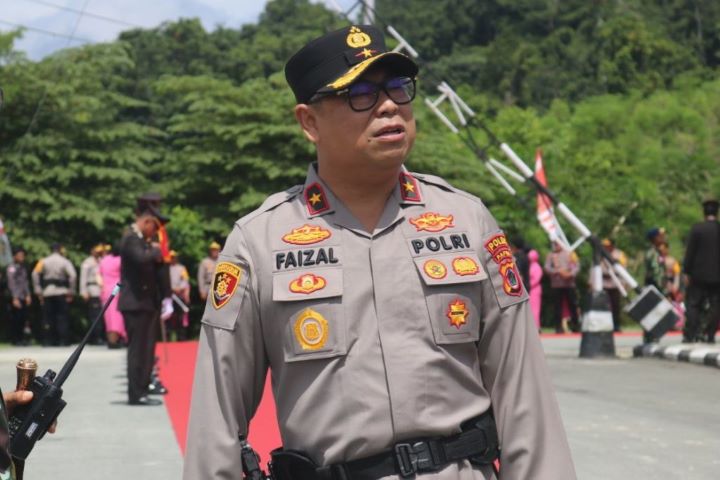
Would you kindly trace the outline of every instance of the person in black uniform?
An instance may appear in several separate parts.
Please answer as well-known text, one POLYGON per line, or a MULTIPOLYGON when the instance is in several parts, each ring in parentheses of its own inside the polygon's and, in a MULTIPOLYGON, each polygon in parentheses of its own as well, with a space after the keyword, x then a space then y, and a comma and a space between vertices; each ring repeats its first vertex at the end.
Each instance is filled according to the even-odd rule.
POLYGON ((717 220, 718 211, 720 204, 716 198, 707 199, 702 203, 705 220, 692 226, 688 238, 683 267, 687 288, 687 316, 682 338, 685 343, 705 340, 711 343, 715 343, 715 333, 717 329, 720 301, 720 224, 717 220), (706 315, 706 321, 702 323, 703 311, 707 303, 710 308, 706 315))
POLYGON ((167 218, 161 215, 155 206, 140 202, 136 211, 136 220, 123 237, 120 244, 122 293, 119 298, 118 308, 123 315, 128 335, 128 404, 133 405, 161 405, 161 401, 148 397, 148 387, 151 380, 161 303, 162 299, 171 295, 163 290, 163 283, 160 278, 164 270, 162 254, 158 243, 152 241, 161 225, 167 222, 167 218))

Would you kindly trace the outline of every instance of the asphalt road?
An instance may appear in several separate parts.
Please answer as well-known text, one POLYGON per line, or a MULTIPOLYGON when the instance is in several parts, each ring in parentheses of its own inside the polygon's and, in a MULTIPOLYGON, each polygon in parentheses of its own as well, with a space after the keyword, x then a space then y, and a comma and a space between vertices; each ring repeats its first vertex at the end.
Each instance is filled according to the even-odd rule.
MULTIPOLYGON (((545 339, 543 343, 550 366, 579 479, 584 480, 646 479, 713 480, 720 478, 720 368, 649 358, 631 358, 633 346, 639 343, 639 338, 620 337, 615 340, 619 359, 578 359, 578 339, 545 339)), ((680 338, 665 338, 663 343, 678 343, 680 338)))
MULTIPOLYGON (((695 480, 720 478, 720 369, 650 358, 631 359, 631 348, 639 342, 639 337, 623 337, 616 340, 619 355, 617 359, 587 360, 578 358, 579 338, 547 338, 543 340, 580 480, 619 480, 670 479, 695 480)), ((66 410, 62 413, 57 433, 46 437, 36 445, 26 468, 26 479, 83 480, 175 480, 180 479, 182 459, 164 407, 129 407, 125 405, 125 352, 89 346, 65 386, 66 410)), ((38 360, 42 373, 48 368, 58 371, 72 348, 7 348, 0 349, 0 386, 8 389, 15 385, 14 365, 19 358, 29 356, 38 360)), ((678 337, 664 339, 670 343, 679 342, 678 337)))

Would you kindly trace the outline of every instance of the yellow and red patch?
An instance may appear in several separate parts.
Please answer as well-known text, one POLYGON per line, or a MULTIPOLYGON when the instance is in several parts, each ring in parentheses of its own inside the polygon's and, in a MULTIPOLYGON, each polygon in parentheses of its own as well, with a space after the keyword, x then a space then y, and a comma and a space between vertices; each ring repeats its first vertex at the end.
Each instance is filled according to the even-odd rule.
POLYGON ((308 186, 304 192, 304 196, 307 208, 310 215, 315 215, 321 213, 330 209, 330 205, 323 188, 320 184, 316 182, 308 186))
POLYGON ((315 226, 306 224, 301 227, 293 229, 290 233, 285 234, 282 238, 283 241, 290 244, 301 245, 308 245, 321 242, 331 236, 331 232, 319 226, 315 226))
POLYGON ((472 258, 466 257, 456 257, 452 262, 452 267, 454 272, 458 275, 463 276, 467 276, 476 275, 479 271, 479 267, 477 263, 472 258))
POLYGON ((237 289, 242 275, 242 269, 234 264, 227 262, 219 262, 216 267, 213 279, 212 292, 212 303, 215 309, 219 309, 226 305, 237 289))
POLYGON ((454 227, 453 220, 453 215, 443 215, 433 212, 426 212, 418 217, 409 219, 409 222, 414 225, 417 231, 439 232, 445 229, 454 227))
POLYGON ((469 311, 466 304, 458 298, 452 302, 448 304, 448 310, 445 315, 449 318, 450 325, 455 327, 459 330, 461 327, 467 323, 467 318, 469 315, 469 311))
POLYGON ((424 272, 431 278, 436 280, 445 278, 447 274, 447 268, 442 262, 432 259, 425 262, 423 266, 424 272))
POLYGON ((289 286, 290 292, 296 293, 309 294, 322 289, 326 286, 327 282, 323 277, 312 274, 304 274, 292 281, 289 286))
POLYGON ((489 239, 485 244, 485 248, 489 253, 494 262, 499 266, 499 272, 503 280, 503 290, 507 295, 518 296, 522 295, 522 283, 511 251, 507 240, 505 234, 497 234, 489 239))

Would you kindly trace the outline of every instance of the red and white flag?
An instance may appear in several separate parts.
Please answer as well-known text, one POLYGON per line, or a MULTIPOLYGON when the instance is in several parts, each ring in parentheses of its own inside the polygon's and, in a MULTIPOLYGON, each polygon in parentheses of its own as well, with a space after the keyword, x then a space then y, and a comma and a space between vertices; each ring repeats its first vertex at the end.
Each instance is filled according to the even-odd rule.
MULTIPOLYGON (((540 224, 550 237, 551 241, 559 240, 567 244, 567 241, 554 213, 551 199, 543 194, 538 192, 537 197, 537 217, 540 224)), ((547 182, 542 157, 541 150, 537 148, 535 160, 535 176, 539 183, 547 188, 547 182)))

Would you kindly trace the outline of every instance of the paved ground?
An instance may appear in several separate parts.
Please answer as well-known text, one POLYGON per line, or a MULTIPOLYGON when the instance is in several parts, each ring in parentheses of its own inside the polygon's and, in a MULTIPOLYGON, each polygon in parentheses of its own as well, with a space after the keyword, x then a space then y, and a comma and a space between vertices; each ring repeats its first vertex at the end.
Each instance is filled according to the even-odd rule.
MULTIPOLYGON (((125 350, 109 350, 104 347, 88 346, 84 351, 72 374, 65 384, 63 398, 69 403, 61 414, 57 434, 47 436, 36 445, 26 465, 25 476, 27 480, 51 479, 58 480, 126 480, 178 480, 181 476, 182 458, 165 407, 131 407, 126 405, 125 350)), ((39 362, 39 372, 43 373, 49 368, 59 371, 72 349, 64 347, 48 348, 0 348, 0 384, 5 390, 15 386, 15 364, 19 358, 30 357, 39 362)))
MULTIPOLYGON (((695 364, 671 362, 655 358, 632 358, 632 350, 639 342, 639 337, 622 337, 615 339, 619 358, 598 360, 578 359, 579 338, 545 338, 544 343, 580 480, 716 479, 720 470, 720 373, 718 369, 695 364)), ((98 347, 88 347, 65 386, 66 410, 62 413, 58 433, 46 436, 36 447, 26 468, 26 479, 82 480, 175 480, 180 478, 182 459, 164 407, 129 407, 125 405, 124 351, 113 351, 98 347)), ((20 357, 29 356, 38 360, 42 371, 48 368, 58 370, 72 350, 68 348, 0 348, 0 385, 6 388, 14 385, 14 364, 20 357)), ((679 337, 669 337, 663 343, 679 343, 679 337)))

